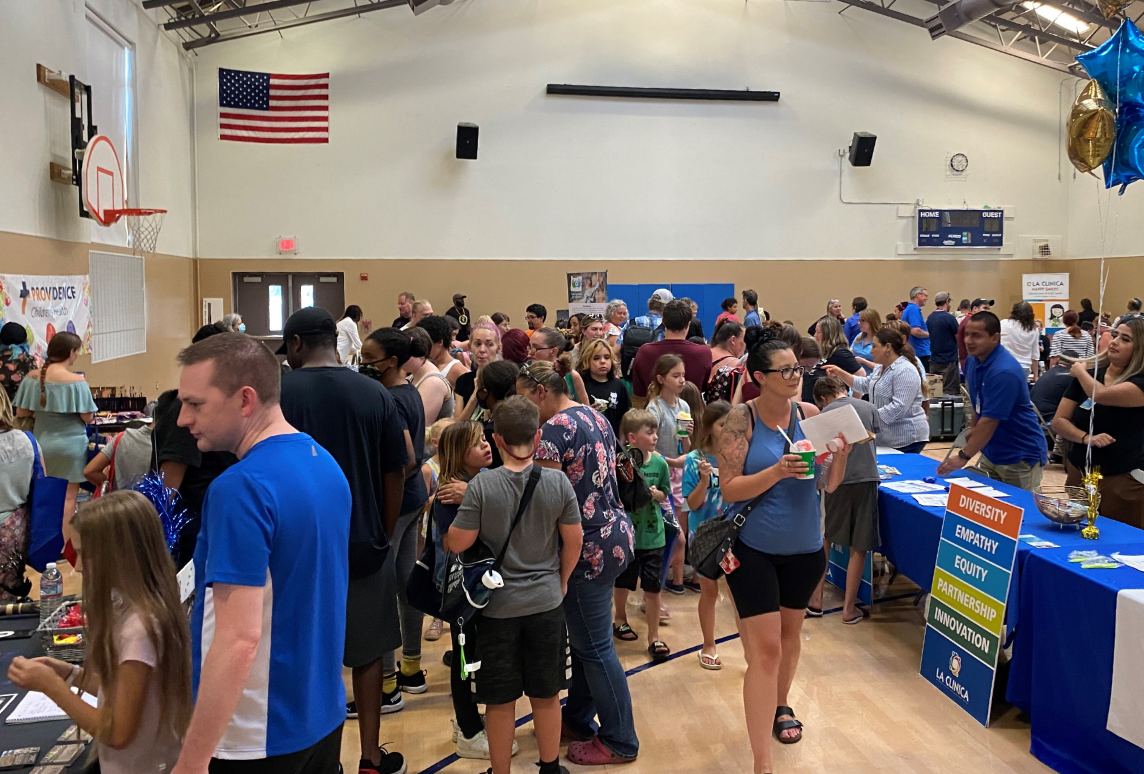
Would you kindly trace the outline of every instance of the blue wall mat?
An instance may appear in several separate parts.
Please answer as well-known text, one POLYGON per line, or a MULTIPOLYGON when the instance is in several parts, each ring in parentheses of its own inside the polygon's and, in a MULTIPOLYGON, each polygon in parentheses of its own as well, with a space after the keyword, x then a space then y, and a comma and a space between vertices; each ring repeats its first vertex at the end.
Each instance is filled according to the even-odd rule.
POLYGON ((709 336, 714 324, 714 320, 718 313, 717 311, 713 313, 711 309, 707 308, 705 297, 705 291, 706 285, 702 283, 673 283, 670 288, 675 298, 689 298, 696 302, 699 307, 698 316, 703 325, 705 335, 709 336))
MULTIPOLYGON (((705 298, 707 306, 712 312, 710 326, 704 317, 704 332, 709 339, 714 333, 715 320, 722 311, 721 304, 723 300, 729 297, 736 297, 741 305, 741 299, 738 299, 734 283, 709 283, 704 286, 705 290, 705 298)), ((742 320, 742 312, 740 308, 738 316, 742 320)))
POLYGON ((642 307, 636 305, 636 301, 638 297, 638 285, 634 284, 617 284, 609 283, 608 290, 609 300, 622 300, 627 303, 629 310, 629 315, 633 317, 639 313, 637 310, 641 308, 646 308, 646 298, 642 307))

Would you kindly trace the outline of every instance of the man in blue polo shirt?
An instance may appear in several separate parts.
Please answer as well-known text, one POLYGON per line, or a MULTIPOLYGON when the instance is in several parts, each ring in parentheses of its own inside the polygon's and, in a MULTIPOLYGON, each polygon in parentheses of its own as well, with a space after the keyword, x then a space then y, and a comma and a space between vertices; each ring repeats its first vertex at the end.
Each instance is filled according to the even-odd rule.
POLYGON ((868 305, 867 300, 863 297, 855 297, 852 301, 852 306, 853 314, 844 322, 844 335, 848 344, 852 343, 860 332, 860 322, 859 317, 860 313, 866 309, 868 305))
POLYGON ((1030 491, 1041 484, 1043 465, 1047 463, 1047 444, 1030 399, 1026 375, 1020 364, 1000 343, 1000 321, 991 311, 974 313, 965 327, 964 339, 969 355, 966 361, 966 381, 973 409, 973 423, 966 446, 942 463, 938 470, 939 475, 946 475, 963 466, 977 453, 982 452, 977 466, 992 478, 1030 491))
POLYGON ((201 529, 194 555, 196 596, 192 619, 192 673, 196 704, 174 774, 244 774, 338 774, 346 701, 342 673, 349 568, 347 547, 350 535, 351 495, 345 475, 331 455, 310 437, 286 422, 280 407, 280 367, 276 357, 262 342, 240 333, 225 333, 202 340, 181 352, 179 427, 187 428, 202 451, 230 451, 239 460, 211 483, 204 500, 201 529))
POLYGON ((910 301, 903 310, 901 319, 910 325, 911 333, 909 341, 922 365, 928 373, 931 353, 930 338, 926 320, 921 310, 925 305, 928 299, 928 294, 925 288, 920 286, 910 289, 910 301))

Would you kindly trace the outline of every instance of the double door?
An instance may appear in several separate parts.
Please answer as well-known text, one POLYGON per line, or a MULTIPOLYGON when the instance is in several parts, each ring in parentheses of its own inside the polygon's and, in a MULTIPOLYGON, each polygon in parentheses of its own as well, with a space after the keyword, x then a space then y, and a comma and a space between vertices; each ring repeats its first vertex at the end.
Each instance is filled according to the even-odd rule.
POLYGON ((345 309, 344 290, 344 274, 340 272, 322 273, 275 273, 233 272, 233 310, 242 317, 248 335, 265 338, 280 338, 285 320, 297 310, 308 307, 325 308, 337 320, 345 309))

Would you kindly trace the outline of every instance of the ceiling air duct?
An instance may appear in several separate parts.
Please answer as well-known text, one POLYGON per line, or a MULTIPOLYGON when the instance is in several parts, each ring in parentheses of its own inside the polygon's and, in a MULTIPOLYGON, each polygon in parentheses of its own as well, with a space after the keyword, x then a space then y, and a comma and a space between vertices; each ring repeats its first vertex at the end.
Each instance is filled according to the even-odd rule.
POLYGON ((925 20, 925 25, 930 33, 931 39, 935 40, 966 25, 984 18, 994 13, 1011 7, 1013 3, 1000 0, 956 0, 941 7, 935 15, 925 20))

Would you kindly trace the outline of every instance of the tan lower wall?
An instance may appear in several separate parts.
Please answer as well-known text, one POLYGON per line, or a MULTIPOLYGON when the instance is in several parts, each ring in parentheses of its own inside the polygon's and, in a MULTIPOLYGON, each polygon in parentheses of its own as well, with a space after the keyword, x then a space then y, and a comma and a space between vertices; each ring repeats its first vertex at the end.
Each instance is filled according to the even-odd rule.
MULTIPOLYGON (((226 312, 232 311, 231 271, 344 271, 347 304, 358 304, 375 327, 388 325, 396 315, 396 294, 407 290, 430 301, 438 315, 450 307, 453 293, 466 292, 468 309, 476 316, 501 311, 509 314, 515 327, 524 327, 524 308, 535 301, 546 305, 554 322, 554 310, 566 307, 566 272, 607 270, 610 283, 734 282, 737 292, 752 287, 774 319, 791 319, 803 330, 822 314, 829 299, 840 298, 848 314, 851 298, 860 295, 884 315, 900 301, 907 300, 911 286, 924 285, 932 296, 944 289, 956 299, 988 296, 1006 308, 1021 297, 1021 273, 1070 271, 1076 284, 1080 274, 1092 273, 1095 286, 1096 267, 1092 261, 984 261, 934 260, 744 261, 740 260, 676 261, 603 260, 591 261, 431 260, 328 260, 282 259, 266 260, 215 259, 198 261, 201 296, 225 298, 226 312), (368 282, 359 279, 362 272, 369 274, 368 282)), ((634 315, 645 310, 646 299, 626 299, 634 315)))
MULTIPOLYGON (((177 386, 178 370, 174 358, 179 349, 189 343, 195 315, 194 261, 189 258, 158 255, 146 259, 147 353, 92 364, 88 356, 81 357, 75 369, 85 373, 88 383, 94 386, 115 386, 134 387, 153 399, 161 391, 177 386)), ((105 245, 68 242, 0 231, 0 273, 59 275, 88 274, 88 251, 127 252, 105 245)))
MULTIPOLYGON (((1127 302, 1131 297, 1144 297, 1144 258, 1140 257, 1108 258, 1105 263, 1108 280, 1105 291, 1104 310, 1111 313, 1113 318, 1125 312, 1127 302)), ((1091 298, 1095 310, 1098 304, 1099 294, 1099 259, 1069 260, 1070 281, 1071 305, 1074 309, 1080 310, 1079 299, 1086 297, 1091 298)))

